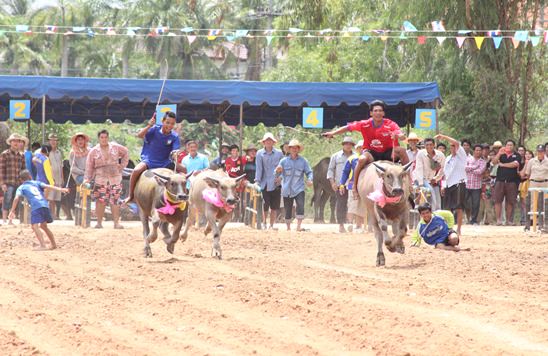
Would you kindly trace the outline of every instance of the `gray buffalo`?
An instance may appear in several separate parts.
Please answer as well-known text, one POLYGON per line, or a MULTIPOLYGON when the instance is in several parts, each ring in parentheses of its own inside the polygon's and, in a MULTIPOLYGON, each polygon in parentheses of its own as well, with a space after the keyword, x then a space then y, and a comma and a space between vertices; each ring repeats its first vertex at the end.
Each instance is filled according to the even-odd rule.
POLYGON ((156 240, 158 235, 158 228, 162 231, 168 252, 173 253, 175 244, 178 240, 179 236, 187 209, 188 192, 186 188, 186 184, 187 176, 180 174, 176 174, 171 170, 164 168, 159 168, 146 171, 140 176, 135 188, 134 201, 139 206, 139 214, 143 227, 143 234, 145 246, 144 251, 145 257, 152 257, 150 244, 156 240), (152 231, 149 227, 149 217, 152 217, 152 231), (173 232, 169 233, 169 224, 173 224, 173 232))
POLYGON ((189 216, 184 231, 181 236, 182 240, 186 240, 189 227, 193 226, 197 215, 200 216, 204 215, 207 221, 207 225, 203 235, 206 235, 213 230, 213 239, 212 256, 222 259, 222 252, 220 244, 220 239, 221 233, 226 223, 231 220, 234 208, 240 202, 236 190, 240 180, 244 178, 245 174, 236 178, 230 178, 225 172, 221 171, 205 170, 194 177, 191 183, 189 205, 189 216))
POLYGON ((386 161, 379 161, 371 164, 359 174, 358 191, 360 198, 360 209, 367 208, 373 226, 378 247, 376 266, 385 266, 385 257, 383 251, 383 241, 389 252, 405 253, 403 238, 407 232, 407 223, 409 212, 408 200, 410 192, 410 181, 409 172, 412 162, 402 166, 386 161), (387 230, 388 222, 392 224, 393 239, 390 237, 387 230))

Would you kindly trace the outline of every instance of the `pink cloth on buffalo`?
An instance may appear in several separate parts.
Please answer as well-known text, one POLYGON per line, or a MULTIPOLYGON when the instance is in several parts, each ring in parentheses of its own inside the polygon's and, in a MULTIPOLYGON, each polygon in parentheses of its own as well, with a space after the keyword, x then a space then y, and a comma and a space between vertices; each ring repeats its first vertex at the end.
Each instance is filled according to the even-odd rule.
POLYGON ((386 196, 383 190, 383 181, 380 177, 375 184, 375 189, 373 192, 369 193, 367 197, 371 200, 375 202, 382 208, 388 203, 396 203, 400 201, 401 200, 401 196, 394 197, 390 197, 386 196))
POLYGON ((202 196, 205 201, 212 204, 217 207, 222 208, 224 208, 227 212, 231 212, 234 208, 234 206, 229 205, 222 201, 220 194, 217 189, 204 189, 202 196))

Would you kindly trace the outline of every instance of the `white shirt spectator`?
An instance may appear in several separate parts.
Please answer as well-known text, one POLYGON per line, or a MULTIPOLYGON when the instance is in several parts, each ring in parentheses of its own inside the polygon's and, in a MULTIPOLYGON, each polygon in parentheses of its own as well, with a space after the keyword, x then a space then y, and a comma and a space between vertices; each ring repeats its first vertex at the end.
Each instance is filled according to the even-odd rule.
POLYGON ((460 144, 455 156, 450 155, 446 158, 444 171, 445 173, 445 178, 443 182, 443 187, 447 188, 462 182, 466 182, 467 179, 466 170, 465 170, 468 157, 464 149, 460 144))

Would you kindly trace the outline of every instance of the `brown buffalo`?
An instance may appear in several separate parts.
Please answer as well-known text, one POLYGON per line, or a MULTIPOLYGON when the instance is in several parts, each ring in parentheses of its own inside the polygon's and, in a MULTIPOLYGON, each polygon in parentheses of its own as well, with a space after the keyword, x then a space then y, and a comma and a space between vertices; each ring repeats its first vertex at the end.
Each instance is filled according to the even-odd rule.
POLYGON ((207 221, 207 225, 204 234, 206 235, 213 230, 213 237, 212 256, 222 259, 222 252, 220 244, 220 239, 221 233, 226 223, 231 220, 234 207, 240 202, 236 190, 240 180, 244 178, 245 174, 236 178, 230 178, 227 173, 220 170, 215 171, 211 170, 205 170, 194 177, 191 182, 189 205, 190 204, 189 216, 183 233, 181 237, 184 241, 187 237, 189 226, 194 225, 196 215, 200 216, 204 215, 207 221), (205 200, 203 192, 207 189, 218 197, 217 205, 205 200))
POLYGON ((405 248, 403 242, 403 238, 407 232, 407 223, 409 212, 408 200, 410 192, 410 181, 409 172, 412 162, 402 166, 386 161, 380 161, 372 163, 360 173, 358 184, 358 191, 360 198, 360 209, 367 208, 374 230, 378 248, 376 265, 379 266, 385 265, 385 259, 383 251, 383 241, 389 252, 405 253, 405 248), (392 224, 393 239, 388 235, 388 222, 392 224), (374 202, 369 196, 372 192, 378 199, 374 202))
POLYGON ((157 238, 158 228, 162 231, 168 252, 173 253, 175 244, 178 240, 183 223, 187 208, 188 192, 186 188, 186 184, 187 176, 175 173, 171 170, 164 168, 159 168, 146 171, 140 176, 135 188, 134 197, 134 202, 139 206, 139 214, 143 227, 143 235, 145 244, 144 251, 145 257, 152 257, 150 243, 154 242, 157 238), (152 217, 152 232, 149 227, 149 217, 152 217), (169 224, 173 224, 173 232, 169 233, 169 224))

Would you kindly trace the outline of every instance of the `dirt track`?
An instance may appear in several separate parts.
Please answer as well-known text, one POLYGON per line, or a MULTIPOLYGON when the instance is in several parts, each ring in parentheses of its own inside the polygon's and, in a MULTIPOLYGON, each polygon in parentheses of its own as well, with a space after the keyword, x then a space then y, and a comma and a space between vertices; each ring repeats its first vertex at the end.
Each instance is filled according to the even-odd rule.
POLYGON ((408 248, 406 255, 388 254, 386 268, 374 268, 376 253, 372 235, 338 234, 319 231, 336 227, 312 226, 314 233, 259 232, 246 228, 228 227, 223 237, 224 261, 210 259, 210 240, 194 230, 186 243, 176 245, 176 255, 168 255, 161 240, 152 245, 154 258, 146 260, 142 257, 142 242, 138 225, 122 231, 80 229, 58 224, 51 225, 61 248, 55 251, 32 252, 30 228, 0 226, 0 348, 3 354, 49 354, 53 355, 96 354, 166 355, 171 354, 405 354, 548 354, 548 237, 525 237, 518 228, 465 228, 462 245, 473 249, 459 254, 434 250, 424 245, 419 248, 408 248))

